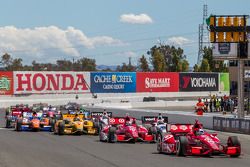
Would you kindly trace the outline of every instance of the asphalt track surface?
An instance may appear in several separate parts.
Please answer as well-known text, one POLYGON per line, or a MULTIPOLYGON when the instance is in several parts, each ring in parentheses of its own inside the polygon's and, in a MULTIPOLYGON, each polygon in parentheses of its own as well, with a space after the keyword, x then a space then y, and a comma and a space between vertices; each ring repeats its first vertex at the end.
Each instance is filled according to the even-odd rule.
MULTIPOLYGON (((166 166, 173 167, 211 167, 215 166, 220 167, 228 167, 232 166, 243 167, 249 167, 250 163, 250 135, 239 135, 242 144, 243 154, 238 158, 232 158, 225 156, 214 156, 209 158, 203 157, 178 157, 174 155, 159 154, 157 153, 155 144, 148 144, 140 143, 132 144, 118 143, 112 144, 99 142, 98 137, 96 136, 58 136, 48 132, 16 132, 10 129, 0 128, 0 167, 68 167, 78 166, 87 167, 159 167, 166 166)), ((218 137, 225 141, 228 136, 236 134, 222 133, 220 131, 218 137)), ((4 125, 4 113, 2 109, 0 112, 0 124, 2 128, 4 125)), ((113 110, 117 112, 113 114, 119 116, 123 115, 128 111, 118 110, 113 110)), ((139 116, 139 113, 130 113, 133 115, 139 116)), ((151 113, 144 113, 142 114, 155 115, 151 113)), ((95 111, 102 109, 91 109, 95 111)))

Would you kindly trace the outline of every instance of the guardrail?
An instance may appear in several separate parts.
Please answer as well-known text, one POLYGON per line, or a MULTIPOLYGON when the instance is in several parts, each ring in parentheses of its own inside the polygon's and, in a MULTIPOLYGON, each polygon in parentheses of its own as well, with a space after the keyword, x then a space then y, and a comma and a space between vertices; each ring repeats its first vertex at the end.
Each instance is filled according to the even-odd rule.
POLYGON ((250 119, 242 119, 232 118, 218 117, 214 116, 213 119, 213 129, 215 130, 229 132, 234 132, 239 133, 250 134, 250 119))

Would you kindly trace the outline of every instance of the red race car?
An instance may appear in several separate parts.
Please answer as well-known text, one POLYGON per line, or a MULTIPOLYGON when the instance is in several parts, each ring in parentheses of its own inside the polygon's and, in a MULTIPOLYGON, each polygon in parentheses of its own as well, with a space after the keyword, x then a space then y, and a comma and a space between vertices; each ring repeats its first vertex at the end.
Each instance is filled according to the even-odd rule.
POLYGON ((153 142, 157 141, 155 139, 156 134, 153 134, 149 133, 147 129, 140 125, 139 127, 136 123, 136 119, 132 117, 129 117, 129 121, 127 117, 115 117, 109 119, 109 124, 105 126, 103 126, 99 135, 100 139, 100 141, 113 143, 116 142, 130 142, 134 143, 138 141, 140 142, 144 141, 153 142))
POLYGON ((185 156, 194 155, 205 156, 218 155, 222 154, 231 156, 232 157, 236 157, 240 156, 241 152, 241 144, 237 136, 228 137, 227 144, 223 145, 219 139, 217 138, 217 134, 213 133, 211 134, 206 132, 202 129, 202 125, 197 119, 194 125, 188 124, 169 124, 167 128, 167 133, 163 133, 158 137, 157 142, 157 149, 159 153, 175 154, 179 156, 185 156))

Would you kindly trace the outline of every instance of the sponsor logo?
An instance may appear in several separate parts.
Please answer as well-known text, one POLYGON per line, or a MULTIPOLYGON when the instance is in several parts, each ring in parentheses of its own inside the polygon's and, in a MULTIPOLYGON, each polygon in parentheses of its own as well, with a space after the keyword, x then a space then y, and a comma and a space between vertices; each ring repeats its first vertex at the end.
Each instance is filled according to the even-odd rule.
POLYGON ((170 87, 170 78, 145 78, 145 88, 161 88, 168 87, 166 88, 170 87))
POLYGON ((144 117, 144 119, 146 122, 149 121, 155 121, 157 119, 154 117, 150 118, 152 117, 144 117))
POLYGON ((195 88, 199 87, 197 88, 205 87, 203 88, 210 87, 214 87, 218 86, 216 84, 216 79, 214 78, 195 78, 187 77, 183 77, 184 85, 183 83, 183 88, 187 88, 190 83, 191 80, 191 87, 195 88))
POLYGON ((113 74, 115 75, 95 75, 94 78, 94 82, 97 83, 131 83, 133 82, 132 77, 133 76, 127 75, 117 75, 113 74))
POLYGON ((190 82, 190 78, 192 77, 188 77, 184 76, 183 78, 184 84, 183 83, 183 88, 187 88, 190 82))
POLYGON ((84 91, 88 90, 85 79, 83 74, 75 73, 77 74, 73 75, 69 73, 27 73, 24 74, 20 73, 16 73, 15 75, 17 82, 15 89, 16 92, 24 92, 22 91, 31 92, 35 91, 40 92, 45 91, 49 92, 54 91, 76 91, 80 90, 84 91))
POLYGON ((102 84, 102 89, 105 90, 125 90, 126 83, 127 84, 132 84, 133 82, 133 76, 129 75, 121 74, 122 75, 116 74, 111 74, 107 75, 105 74, 102 74, 98 75, 94 75, 93 80, 95 84, 102 84))
POLYGON ((0 90, 4 90, 9 91, 10 89, 10 81, 7 77, 3 76, 0 78, 0 90))

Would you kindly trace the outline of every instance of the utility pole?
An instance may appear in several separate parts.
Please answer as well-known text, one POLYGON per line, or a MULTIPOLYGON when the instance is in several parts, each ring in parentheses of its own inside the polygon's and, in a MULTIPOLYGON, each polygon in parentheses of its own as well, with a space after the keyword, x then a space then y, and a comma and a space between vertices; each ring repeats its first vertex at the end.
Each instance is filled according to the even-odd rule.
POLYGON ((202 60, 203 56, 203 52, 204 46, 207 46, 208 44, 208 39, 209 33, 206 27, 206 20, 208 16, 208 8, 207 4, 204 4, 203 7, 203 19, 202 24, 199 24, 199 34, 198 41, 199 39, 198 55, 197 64, 200 64, 202 60))
POLYGON ((244 60, 240 59, 238 61, 238 103, 237 101, 238 105, 238 112, 237 114, 238 118, 243 118, 245 117, 244 106, 244 60))

